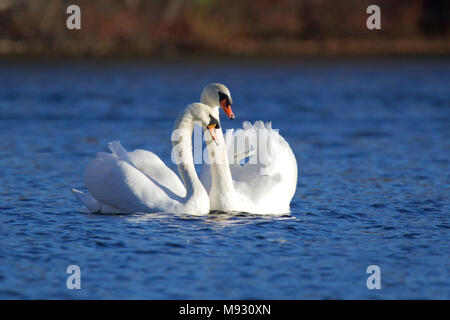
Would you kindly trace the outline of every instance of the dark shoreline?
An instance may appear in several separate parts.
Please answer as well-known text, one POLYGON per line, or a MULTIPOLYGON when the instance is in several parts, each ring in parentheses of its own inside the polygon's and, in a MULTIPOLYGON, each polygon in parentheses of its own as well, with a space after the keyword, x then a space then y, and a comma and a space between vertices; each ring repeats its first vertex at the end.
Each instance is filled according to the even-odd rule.
POLYGON ((225 0, 190 1, 178 0, 162 1, 122 0, 110 1, 107 7, 100 1, 77 0, 81 15, 79 29, 69 29, 66 24, 68 17, 66 10, 67 3, 56 0, 12 0, 0 8, 0 55, 84 57, 116 57, 175 58, 203 56, 234 57, 275 57, 280 58, 318 56, 330 57, 341 56, 450 55, 450 24, 448 18, 450 7, 448 1, 438 0, 434 1, 410 0, 407 5, 402 2, 387 0, 380 1, 380 29, 368 30, 366 9, 372 3, 367 0, 328 1, 320 2, 313 0, 276 0, 241 1, 225 0))
POLYGON ((192 50, 176 45, 168 45, 169 49, 157 49, 149 51, 127 49, 123 50, 112 50, 108 52, 99 53, 89 48, 78 50, 61 50, 56 48, 47 50, 39 49, 32 45, 20 44, 21 50, 6 47, 0 43, 0 58, 20 58, 31 59, 35 58, 78 59, 124 59, 161 60, 196 59, 217 60, 254 59, 271 60, 275 58, 291 59, 302 58, 308 59, 323 58, 337 59, 399 57, 450 57, 450 42, 443 39, 436 40, 422 39, 393 39, 391 40, 347 40, 307 41, 289 42, 282 46, 276 47, 260 44, 251 51, 242 51, 232 52, 208 48, 200 48, 192 50))

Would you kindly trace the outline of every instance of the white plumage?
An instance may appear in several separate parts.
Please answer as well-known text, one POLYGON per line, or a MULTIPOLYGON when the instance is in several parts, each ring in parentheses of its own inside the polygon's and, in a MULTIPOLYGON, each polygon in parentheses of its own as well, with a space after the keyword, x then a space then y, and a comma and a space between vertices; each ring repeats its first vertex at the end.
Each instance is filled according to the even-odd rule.
POLYGON ((150 213, 157 212, 202 215, 211 211, 244 212, 256 214, 284 214, 290 212, 289 204, 295 192, 297 183, 297 164, 295 156, 286 140, 275 130, 271 129, 271 124, 257 121, 253 125, 245 121, 241 129, 227 131, 225 138, 219 126, 219 103, 229 117, 234 118, 230 105, 232 100, 228 89, 222 84, 209 84, 202 90, 201 103, 190 104, 180 115, 175 123, 174 130, 181 130, 180 139, 175 142, 172 157, 175 150, 184 157, 178 167, 181 178, 164 164, 159 157, 150 151, 140 150, 129 152, 117 141, 109 143, 110 154, 101 152, 87 165, 84 176, 84 181, 89 193, 84 193, 72 188, 74 196, 92 212, 111 213, 150 213), (216 143, 207 140, 209 158, 202 168, 201 183, 195 170, 192 149, 192 134, 195 122, 199 122, 205 131, 210 130, 211 136, 216 136, 216 143))
POLYGON ((257 121, 254 125, 244 121, 242 129, 234 130, 228 130, 225 137, 218 131, 219 145, 208 143, 209 155, 213 152, 219 164, 203 165, 200 179, 208 192, 210 198, 211 210, 245 212, 257 214, 284 214, 290 212, 289 204, 295 192, 297 183, 297 164, 295 156, 286 140, 276 131, 272 129, 270 123, 265 124, 261 121, 257 121))

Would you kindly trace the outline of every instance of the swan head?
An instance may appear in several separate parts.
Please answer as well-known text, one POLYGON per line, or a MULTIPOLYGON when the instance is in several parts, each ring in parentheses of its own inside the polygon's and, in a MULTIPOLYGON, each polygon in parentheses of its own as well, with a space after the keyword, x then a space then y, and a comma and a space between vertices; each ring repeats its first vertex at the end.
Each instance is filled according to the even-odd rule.
POLYGON ((218 107, 222 108, 227 116, 231 119, 235 118, 234 114, 231 108, 232 100, 231 95, 229 89, 225 85, 218 83, 210 83, 203 88, 201 95, 201 102, 211 107, 218 107))
POLYGON ((202 127, 205 131, 209 131, 210 134, 213 140, 217 145, 219 144, 218 137, 216 131, 218 129, 220 129, 220 123, 215 114, 213 109, 209 107, 204 104, 198 103, 193 103, 189 109, 194 121, 200 122, 202 127))

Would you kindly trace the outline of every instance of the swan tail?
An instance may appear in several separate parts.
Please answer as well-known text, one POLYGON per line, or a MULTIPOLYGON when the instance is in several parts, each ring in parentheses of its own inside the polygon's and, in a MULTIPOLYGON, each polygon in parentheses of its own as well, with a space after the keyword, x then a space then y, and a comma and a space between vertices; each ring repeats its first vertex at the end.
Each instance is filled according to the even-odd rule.
POLYGON ((101 212, 102 210, 103 204, 98 201, 91 195, 88 193, 84 193, 72 187, 71 191, 79 201, 83 204, 88 208, 90 212, 101 212))

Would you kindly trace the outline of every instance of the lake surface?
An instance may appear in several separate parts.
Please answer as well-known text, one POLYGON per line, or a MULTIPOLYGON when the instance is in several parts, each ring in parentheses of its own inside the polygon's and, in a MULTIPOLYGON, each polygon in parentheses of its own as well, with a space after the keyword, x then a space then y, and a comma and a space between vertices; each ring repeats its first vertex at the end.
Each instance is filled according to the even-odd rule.
POLYGON ((450 299, 450 200, 450 59, 399 59, 382 60, 230 61, 212 62, 190 61, 179 62, 57 61, 0 61, 0 299, 381 299, 450 299), (185 105, 198 100, 202 88, 208 81, 228 84, 234 100, 233 110, 238 120, 230 121, 221 113, 223 129, 241 126, 243 120, 269 120, 292 147, 299 165, 298 189, 291 203, 291 215, 279 217, 215 214, 205 217, 162 215, 91 215, 70 193, 72 187, 83 189, 83 170, 98 151, 106 151, 108 142, 117 138, 129 150, 137 148, 152 150, 170 165, 170 134, 176 116, 185 105), (68 290, 66 268, 73 263, 81 268, 81 290, 68 290), (366 285, 368 265, 378 265, 381 270, 381 290, 369 290, 366 285))

